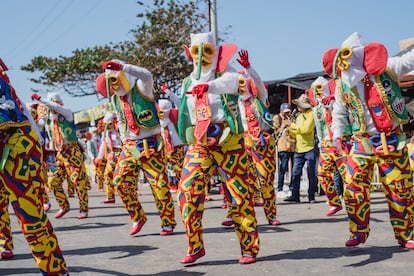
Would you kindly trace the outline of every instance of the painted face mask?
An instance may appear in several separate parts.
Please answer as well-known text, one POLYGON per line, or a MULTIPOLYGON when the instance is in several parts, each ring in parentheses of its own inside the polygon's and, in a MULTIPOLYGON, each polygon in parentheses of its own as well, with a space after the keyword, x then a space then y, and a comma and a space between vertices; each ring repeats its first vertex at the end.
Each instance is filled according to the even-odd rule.
POLYGON ((105 79, 111 95, 114 94, 121 96, 125 95, 130 92, 132 87, 130 84, 134 82, 134 78, 126 74, 123 71, 107 70, 106 71, 105 79))
POLYGON ((330 90, 328 85, 328 81, 324 78, 322 77, 318 77, 312 84, 311 86, 313 91, 314 96, 314 100, 320 103, 321 103, 323 98, 324 98, 331 95, 330 90))
POLYGON ((365 70, 363 65, 364 61, 364 48, 366 44, 359 33, 355 32, 344 41, 341 46, 336 55, 336 64, 341 71, 341 76, 342 80, 348 87, 352 88, 367 74, 365 70))
POLYGON ((214 77, 216 71, 218 56, 218 50, 213 33, 209 32, 210 33, 191 34, 191 39, 190 54, 192 58, 194 67, 193 74, 195 74, 195 79, 202 81, 207 81, 214 77))

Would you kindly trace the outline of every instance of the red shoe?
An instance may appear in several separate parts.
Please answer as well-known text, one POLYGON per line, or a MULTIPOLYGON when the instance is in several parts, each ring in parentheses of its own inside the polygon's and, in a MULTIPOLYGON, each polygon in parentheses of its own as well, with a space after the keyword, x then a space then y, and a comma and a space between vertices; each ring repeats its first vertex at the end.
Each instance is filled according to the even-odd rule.
POLYGON ((346 241, 345 245, 349 247, 352 246, 356 246, 363 242, 355 238, 350 238, 350 239, 346 241))
POLYGON ((14 256, 13 252, 9 250, 6 250, 2 252, 1 253, 0 255, 1 259, 10 259, 14 257, 14 256))
POLYGON ((335 214, 341 210, 342 210, 342 206, 334 206, 330 208, 331 209, 327 211, 326 214, 327 216, 331 216, 335 214))
POLYGON ((44 211, 46 212, 50 210, 51 208, 51 203, 49 202, 47 203, 45 203, 44 206, 44 211))
POLYGON ((269 225, 279 225, 282 223, 280 221, 276 219, 273 219, 268 221, 269 225))
POLYGON ((79 219, 84 219, 88 217, 88 213, 84 212, 80 212, 80 214, 76 217, 79 219))
POLYGON ((134 223, 134 224, 131 230, 130 231, 130 235, 134 235, 140 231, 144 224, 145 224, 146 220, 143 220, 138 223, 134 223))
POLYGON ((260 202, 256 202, 255 204, 254 202, 254 206, 260 207, 264 206, 264 203, 260 202))
POLYGON ((232 220, 224 220, 220 223, 222 224, 220 225, 227 226, 229 227, 234 225, 234 221, 232 220))
POLYGON ((239 263, 242 264, 248 264, 255 263, 256 261, 256 257, 253 257, 243 256, 239 259, 239 263))
POLYGON ((99 189, 98 192, 105 192, 105 190, 103 189, 99 189))
POLYGON ((59 218, 63 217, 66 213, 68 213, 70 209, 64 210, 60 209, 54 216, 54 218, 58 219, 59 218))
POLYGON ((173 235, 174 234, 173 230, 167 230, 163 229, 160 233, 161 236, 173 235))
POLYGON ((414 249, 414 240, 404 241, 399 240, 398 243, 403 247, 409 249, 414 249))
POLYGON ((213 201, 213 198, 209 197, 205 197, 205 201, 213 201))
POLYGON ((228 205, 226 204, 222 204, 221 207, 223 209, 227 209, 228 205))
POLYGON ((369 233, 351 233, 351 235, 348 241, 346 241, 345 245, 348 246, 356 246, 362 243, 366 243, 365 242, 368 237, 369 233))
POLYGON ((183 257, 180 262, 184 264, 194 263, 197 260, 205 255, 205 250, 204 248, 200 250, 199 250, 196 254, 188 256, 183 257))
POLYGON ((102 201, 104 204, 115 203, 115 198, 108 198, 102 201))

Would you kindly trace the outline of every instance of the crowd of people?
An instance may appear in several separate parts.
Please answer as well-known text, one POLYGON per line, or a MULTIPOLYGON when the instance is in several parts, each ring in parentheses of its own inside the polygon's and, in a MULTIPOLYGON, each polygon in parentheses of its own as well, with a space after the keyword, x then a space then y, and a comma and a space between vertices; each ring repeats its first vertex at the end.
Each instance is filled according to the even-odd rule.
POLYGON ((322 65, 329 78, 320 77, 299 97, 281 105, 279 114, 270 114, 266 86, 252 65, 247 50, 239 50, 235 44, 217 45, 213 33, 191 34, 191 43, 184 51, 193 64, 192 73, 183 80, 180 95, 174 94, 166 84, 160 83, 164 99, 155 99, 153 75, 147 69, 117 60, 102 61, 103 72, 96 80, 96 91, 110 99, 112 109, 97 125, 93 124, 81 142, 76 132, 72 110, 65 106, 58 94, 50 92, 47 98, 32 93, 33 104, 28 107, 21 103, 6 74, 7 66, 2 61, 0 84, 2 98, 14 104, 2 105, 0 130, 2 157, 0 164, 0 242, 2 259, 13 258, 13 247, 8 210, 9 203, 13 207, 40 271, 46 275, 68 275, 68 270, 55 233, 46 213, 51 207, 48 190, 53 194, 60 210, 53 217, 58 220, 71 210, 63 184, 68 183, 68 194, 76 192, 79 202, 78 219, 88 219, 88 191, 95 182, 99 192, 105 192, 104 204, 115 204, 117 193, 131 220, 130 236, 139 233, 148 219, 139 200, 138 186, 141 173, 150 186, 161 222, 160 236, 173 235, 178 219, 173 201, 175 190, 181 221, 186 229, 187 251, 181 261, 184 265, 193 263, 205 255, 202 221, 204 209, 212 179, 221 181, 220 187, 227 213, 221 225, 233 227, 240 244, 240 264, 254 263, 261 248, 255 208, 262 207, 269 225, 276 226, 282 224, 277 218, 277 196, 289 203, 301 203, 302 171, 306 164, 308 203, 314 203, 317 193, 325 195, 330 208, 325 215, 331 216, 345 208, 348 218, 350 235, 344 245, 353 247, 366 242, 369 235, 370 197, 374 168, 378 168, 390 214, 390 221, 397 244, 414 250, 414 196, 411 163, 414 159, 412 142, 408 143, 402 126, 409 118, 397 79, 414 69, 414 51, 398 57, 388 57, 385 47, 379 43, 366 43, 357 32, 344 41, 341 47, 328 50, 322 57, 322 65), (240 69, 234 68, 228 64, 236 54, 240 69), (22 170, 14 170, 13 166, 20 166, 22 170))

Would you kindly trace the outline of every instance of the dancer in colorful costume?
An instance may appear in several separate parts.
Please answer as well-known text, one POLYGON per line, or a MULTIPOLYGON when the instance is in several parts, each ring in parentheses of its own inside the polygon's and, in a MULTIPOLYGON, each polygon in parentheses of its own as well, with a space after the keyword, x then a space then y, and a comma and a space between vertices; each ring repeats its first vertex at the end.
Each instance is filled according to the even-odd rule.
POLYGON ((115 168, 122 150, 122 144, 119 133, 116 128, 116 114, 111 112, 107 113, 103 119, 104 125, 104 130, 102 134, 102 142, 100 146, 100 150, 96 158, 98 163, 102 162, 102 160, 106 160, 106 166, 104 172, 104 176, 106 187, 106 199, 101 202, 106 203, 115 203, 115 196, 113 180, 115 168))
POLYGON ((161 235, 171 235, 176 225, 174 214, 174 206, 168 183, 168 178, 166 172, 166 163, 164 147, 153 91, 153 78, 151 73, 146 69, 129 64, 123 64, 118 60, 103 62, 103 67, 106 72, 99 75, 96 83, 98 91, 103 95, 113 94, 111 101, 117 114, 118 128, 123 146, 114 174, 114 185, 117 192, 129 214, 133 224, 129 235, 134 235, 139 232, 147 220, 145 213, 138 199, 138 176, 141 169, 150 185, 161 220, 161 235))
POLYGON ((90 148, 93 152, 96 151, 96 155, 93 157, 92 162, 94 164, 95 168, 95 180, 97 184, 97 187, 99 192, 103 192, 104 190, 104 185, 105 179, 104 175, 107 161, 105 158, 96 159, 98 153, 100 152, 102 143, 102 136, 105 126, 102 118, 98 123, 98 127, 90 127, 88 132, 92 133, 91 143, 90 144, 90 148))
MULTIPOLYGON (((47 173, 48 169, 47 160, 49 154, 55 154, 54 152, 50 153, 46 150, 46 144, 49 143, 45 127, 46 123, 47 112, 47 107, 41 104, 36 103, 32 103, 27 106, 31 112, 32 117, 35 122, 40 134, 42 138, 42 148, 44 152, 44 160, 42 168, 43 168, 45 174, 44 179, 48 179, 47 173)), ((47 191, 48 187, 46 187, 41 192, 45 213, 51 209, 51 205, 47 191)), ((45 186, 48 184, 45 182, 45 186)))
POLYGON ((241 76, 240 81, 240 97, 239 105, 242 116, 242 119, 245 132, 245 143, 248 153, 251 157, 251 164, 254 171, 250 174, 250 178, 254 183, 258 183, 259 192, 263 201, 263 208, 269 225, 279 225, 280 221, 276 217, 276 197, 274 185, 274 180, 276 167, 275 150, 275 138, 273 135, 272 117, 268 109, 268 97, 267 90, 262 80, 250 63, 247 50, 242 50, 238 52, 240 58, 236 60, 244 67, 245 71, 240 72, 241 76))
MULTIPOLYGON (((346 170, 346 154, 339 154, 332 142, 333 134, 331 129, 332 119, 332 107, 334 102, 335 84, 335 80, 329 80, 329 81, 322 77, 318 77, 312 84, 308 94, 312 104, 314 105, 314 114, 316 131, 319 142, 319 153, 318 172, 317 176, 320 184, 327 198, 328 202, 331 207, 326 213, 327 217, 333 215, 342 210, 342 203, 335 186, 335 172, 339 170, 344 183, 347 171, 346 170)), ((343 152, 345 153, 346 149, 344 148, 343 152)), ((348 127, 348 134, 350 130, 348 127)))
POLYGON ((5 243, 0 244, 3 250, 0 254, 2 260, 13 257, 12 251, 13 247, 8 209, 9 201, 15 213, 23 234, 32 252, 33 257, 42 275, 68 275, 68 270, 54 230, 47 216, 44 211, 43 204, 40 194, 46 180, 42 167, 43 157, 41 138, 37 132, 35 124, 30 113, 21 102, 12 86, 6 73, 7 67, 0 58, 0 116, 1 120, 0 129, 1 144, 0 149, 1 154, 0 169, 0 232, 3 236, 0 240, 5 243))
POLYGON ((399 78, 414 69, 414 50, 399 57, 388 58, 387 49, 380 43, 365 43, 358 33, 354 33, 343 42, 341 48, 328 50, 323 57, 323 64, 326 72, 331 72, 337 82, 332 125, 334 144, 340 152, 340 144, 346 122, 350 113, 352 118, 353 146, 348 157, 348 170, 350 174, 350 180, 344 192, 344 196, 350 229, 350 237, 345 246, 355 246, 366 241, 370 231, 369 223, 370 213, 370 190, 374 172, 374 165, 377 164, 380 176, 383 180, 383 187, 389 209, 390 219, 395 238, 400 245, 406 248, 414 249, 414 194, 412 177, 405 141, 405 137, 400 125, 409 121, 404 99, 398 85, 399 78))
POLYGON ((234 228, 240 243, 242 257, 238 260, 240 264, 254 263, 259 250, 259 238, 253 202, 250 197, 249 185, 246 181, 248 174, 247 154, 244 146, 243 129, 238 103, 238 91, 240 74, 227 64, 237 50, 237 46, 233 44, 216 45, 214 34, 210 33, 191 34, 191 44, 190 48, 185 47, 187 54, 194 64, 194 70, 183 82, 179 112, 178 129, 182 141, 189 144, 185 159, 178 191, 178 199, 182 218, 186 231, 188 242, 187 254, 180 262, 185 264, 194 262, 205 254, 203 238, 202 220, 204 209, 205 191, 213 171, 217 168, 225 183, 224 187, 232 219, 235 224, 234 228))
MULTIPOLYGON (((178 109, 176 108, 180 104, 180 100, 177 95, 172 92, 169 87, 162 84, 162 91, 169 96, 169 100, 163 99, 158 100, 158 111, 162 133, 164 139, 167 161, 171 168, 175 173, 176 179, 179 182, 184 161, 184 158, 187 147, 181 140, 178 134, 177 128, 178 116, 178 109), (170 102, 172 101, 176 107, 173 107, 170 102)), ((170 190, 177 190, 177 184, 170 183, 170 190)))
POLYGON ((60 209, 54 216, 56 218, 62 218, 70 209, 70 205, 67 197, 63 189, 63 183, 67 175, 70 179, 76 188, 79 201, 79 212, 78 219, 84 219, 88 217, 88 194, 86 169, 84 162, 83 152, 77 138, 73 114, 70 108, 65 107, 59 94, 55 93, 49 93, 46 100, 36 93, 32 93, 32 98, 48 107, 49 111, 47 123, 50 131, 48 134, 56 152, 56 170, 48 180, 49 185, 52 190, 59 205, 60 209))

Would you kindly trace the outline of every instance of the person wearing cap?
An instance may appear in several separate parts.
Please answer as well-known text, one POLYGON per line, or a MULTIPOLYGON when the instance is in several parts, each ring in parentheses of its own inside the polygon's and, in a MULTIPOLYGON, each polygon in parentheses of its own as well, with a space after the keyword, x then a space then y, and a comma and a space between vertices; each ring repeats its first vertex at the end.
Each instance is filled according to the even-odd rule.
POLYGON ((289 135, 296 138, 296 145, 293 160, 292 176, 290 186, 291 196, 284 199, 284 201, 300 203, 300 183, 302 174, 302 170, 306 162, 308 181, 308 200, 311 204, 315 202, 315 194, 317 191, 316 164, 316 157, 314 144, 315 132, 315 125, 313 107, 307 94, 303 94, 297 99, 292 100, 292 103, 296 105, 298 110, 300 113, 294 122, 290 124, 289 135))
POLYGON ((289 135, 289 130, 292 118, 292 108, 290 104, 286 103, 282 103, 280 107, 280 112, 273 117, 273 127, 275 131, 274 134, 276 138, 277 152, 279 165, 278 168, 278 181, 277 188, 278 190, 277 197, 283 198, 287 196, 286 195, 283 190, 285 179, 286 172, 288 172, 289 162, 293 162, 293 158, 295 150, 296 141, 293 137, 289 135))
POLYGON ((118 59, 102 62, 102 68, 106 71, 99 75, 96 81, 97 92, 105 96, 111 95, 110 100, 117 117, 118 129, 123 146, 114 173, 114 186, 117 192, 129 214, 132 225, 129 234, 134 235, 140 232, 147 220, 146 214, 140 203, 137 195, 139 174, 141 170, 149 182, 161 222, 161 236, 174 235, 174 228, 176 227, 175 210, 171 193, 169 189, 164 146, 153 88, 153 74, 146 69, 135 65, 123 63, 118 59))
POLYGON ((117 121, 116 114, 112 112, 110 112, 105 115, 103 119, 104 125, 104 129, 102 134, 102 138, 99 150, 94 162, 99 164, 103 163, 102 160, 106 160, 104 174, 103 172, 104 183, 106 186, 106 198, 102 202, 106 204, 115 203, 115 194, 113 181, 114 173, 115 168, 122 150, 122 144, 119 133, 116 126, 117 121))
POLYGON ((355 32, 345 39, 340 48, 333 48, 325 52, 322 58, 323 69, 337 81, 332 125, 334 144, 338 151, 342 150, 340 144, 346 122, 351 116, 353 140, 352 148, 347 159, 349 178, 344 193, 344 198, 348 217, 350 236, 344 245, 349 246, 356 246, 366 242, 370 232, 370 191, 376 164, 383 183, 383 189, 388 205, 390 222, 392 227, 395 240, 401 246, 408 249, 414 249, 414 201, 413 178, 410 168, 405 135, 401 126, 409 121, 409 117, 401 90, 398 84, 400 78, 414 69, 414 49, 400 56, 388 57, 388 51, 382 43, 367 43, 359 33, 355 32))
POLYGON ((49 110, 47 124, 48 134, 53 148, 56 152, 56 171, 49 177, 48 181, 60 208, 58 212, 53 216, 56 218, 61 218, 70 211, 70 205, 63 188, 63 183, 66 177, 66 173, 76 188, 79 201, 79 210, 78 219, 84 219, 88 217, 88 193, 86 167, 85 168, 83 152, 77 138, 73 114, 70 108, 64 106, 62 99, 58 93, 49 93, 46 99, 33 92, 31 98, 47 106, 49 110))
POLYGON ((184 48, 188 57, 193 63, 193 72, 183 80, 178 122, 178 130, 182 141, 189 144, 184 163, 178 191, 178 199, 182 220, 186 229, 188 243, 186 256, 181 259, 181 263, 185 264, 192 263, 205 255, 202 221, 204 211, 205 191, 211 177, 215 170, 223 177, 225 194, 229 200, 228 205, 234 225, 234 230, 238 238, 242 255, 239 259, 239 264, 247 264, 254 263, 259 250, 259 235, 257 229, 257 222, 249 185, 246 180, 248 176, 248 169, 247 154, 244 141, 244 131, 238 101, 240 74, 228 64, 237 50, 237 46, 233 44, 216 45, 215 38, 213 32, 191 34, 191 46, 184 48))
POLYGON ((0 163, 0 256, 3 261, 14 257, 13 249, 12 234, 10 226, 9 202, 13 209, 22 232, 32 252, 32 256, 42 275, 69 275, 65 259, 60 248, 58 239, 50 221, 45 213, 40 192, 44 187, 46 181, 44 171, 42 167, 43 155, 42 144, 42 137, 38 134, 36 125, 30 113, 22 103, 12 85, 6 73, 7 67, 0 58, 0 96, 1 100, 0 109, 0 153, 1 158, 0 163))

